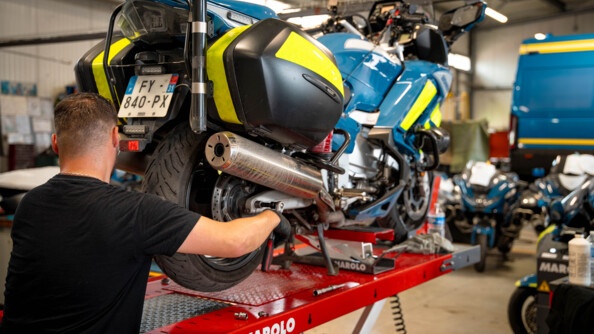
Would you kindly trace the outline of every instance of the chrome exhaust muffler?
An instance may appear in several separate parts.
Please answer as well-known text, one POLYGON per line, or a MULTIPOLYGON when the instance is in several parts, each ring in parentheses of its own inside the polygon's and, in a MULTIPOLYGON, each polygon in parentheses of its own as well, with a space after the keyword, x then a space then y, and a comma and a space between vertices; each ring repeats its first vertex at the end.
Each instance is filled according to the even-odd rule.
POLYGON ((320 171, 295 159, 239 136, 231 132, 224 131, 212 135, 206 143, 205 154, 208 161, 213 168, 226 173, 267 187, 297 197, 310 199, 317 198, 325 199, 326 192, 320 171))

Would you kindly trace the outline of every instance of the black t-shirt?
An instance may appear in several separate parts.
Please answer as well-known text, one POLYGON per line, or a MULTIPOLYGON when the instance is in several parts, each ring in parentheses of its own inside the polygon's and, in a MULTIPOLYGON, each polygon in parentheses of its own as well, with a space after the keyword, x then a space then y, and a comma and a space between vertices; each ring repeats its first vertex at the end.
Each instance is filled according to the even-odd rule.
POLYGON ((4 317, 0 332, 113 333, 138 333, 141 319, 145 292, 152 254, 173 255, 183 242, 199 218, 199 214, 189 211, 153 195, 127 191, 92 178, 66 175, 57 175, 41 186, 30 191, 21 202, 16 212, 12 230, 13 245, 6 283, 4 317))

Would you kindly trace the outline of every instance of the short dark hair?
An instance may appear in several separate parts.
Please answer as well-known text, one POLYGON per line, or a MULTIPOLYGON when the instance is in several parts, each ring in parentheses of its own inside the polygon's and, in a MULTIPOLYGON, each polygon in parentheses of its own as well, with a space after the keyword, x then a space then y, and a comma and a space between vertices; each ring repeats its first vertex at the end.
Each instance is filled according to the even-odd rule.
POLYGON ((109 136, 111 130, 117 123, 117 113, 113 105, 110 101, 99 95, 94 93, 77 93, 69 95, 57 104, 54 111, 54 123, 58 144, 61 152, 65 150, 72 154, 78 154, 99 144, 109 136))

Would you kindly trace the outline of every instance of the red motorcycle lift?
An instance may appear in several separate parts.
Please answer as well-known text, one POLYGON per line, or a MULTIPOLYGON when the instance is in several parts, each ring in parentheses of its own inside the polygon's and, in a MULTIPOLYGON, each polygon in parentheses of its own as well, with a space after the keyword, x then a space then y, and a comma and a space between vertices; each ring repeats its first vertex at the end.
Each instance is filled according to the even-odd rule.
MULTIPOLYGON (((237 286, 221 292, 204 293, 183 288, 164 276, 150 280, 147 289, 141 332, 156 333, 238 333, 246 334, 301 333, 361 308, 365 309, 353 333, 361 333, 369 330, 375 321, 386 299, 403 291, 455 270, 479 262, 479 246, 466 246, 456 245, 456 251, 450 254, 437 254, 427 255, 403 253, 384 255, 394 261, 394 268, 374 275, 347 270, 342 270, 334 276, 328 274, 325 267, 293 263, 286 269, 273 265, 265 272, 258 270, 237 286)), ((377 247, 373 254, 380 254, 382 250, 377 247)))

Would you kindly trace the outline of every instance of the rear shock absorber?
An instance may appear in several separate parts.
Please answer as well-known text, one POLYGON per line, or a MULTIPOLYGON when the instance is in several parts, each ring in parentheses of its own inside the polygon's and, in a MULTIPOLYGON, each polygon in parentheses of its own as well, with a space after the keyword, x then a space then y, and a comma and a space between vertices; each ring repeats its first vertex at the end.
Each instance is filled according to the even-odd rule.
POLYGON ((391 307, 396 333, 400 333, 405 334, 407 333, 403 316, 402 309, 399 297, 396 293, 396 295, 393 295, 390 301, 391 307))

